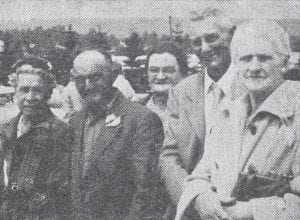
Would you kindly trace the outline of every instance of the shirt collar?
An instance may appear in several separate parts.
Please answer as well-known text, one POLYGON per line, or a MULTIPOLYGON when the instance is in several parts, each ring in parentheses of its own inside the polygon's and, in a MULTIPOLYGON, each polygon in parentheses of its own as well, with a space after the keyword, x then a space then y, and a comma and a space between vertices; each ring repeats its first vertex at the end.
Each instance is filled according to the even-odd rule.
POLYGON ((208 74, 207 71, 207 69, 205 69, 205 94, 208 94, 212 84, 215 83, 219 86, 226 96, 230 96, 232 83, 233 83, 236 73, 234 66, 235 65, 230 65, 230 66, 223 76, 222 76, 218 82, 214 82, 208 74))
MULTIPOLYGON (((47 119, 54 117, 54 115, 50 109, 49 108, 41 115, 37 116, 38 120, 34 122, 31 123, 31 128, 41 128, 50 129, 50 121, 52 121, 47 119)), ((21 124, 23 119, 24 121, 24 117, 21 113, 18 117, 18 127, 20 126, 20 122, 21 124)))
MULTIPOLYGON (((267 112, 272 114, 280 118, 281 119, 285 119, 293 115, 295 111, 295 103, 299 103, 296 97, 299 97, 299 94, 300 84, 295 84, 295 82, 289 81, 285 81, 283 84, 270 94, 267 98, 255 112, 249 119, 248 121, 251 122, 252 120, 258 113, 263 112, 267 112)), ((250 105, 249 101, 250 103, 249 95, 247 94, 241 98, 240 101, 242 105, 242 106, 249 107, 250 105)))

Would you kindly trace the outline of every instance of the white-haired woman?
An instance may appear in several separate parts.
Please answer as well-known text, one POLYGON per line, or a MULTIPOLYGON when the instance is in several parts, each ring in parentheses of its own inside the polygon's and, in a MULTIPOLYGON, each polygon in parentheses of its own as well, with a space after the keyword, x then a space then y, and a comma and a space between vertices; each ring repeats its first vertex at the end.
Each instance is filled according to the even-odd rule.
POLYGON ((239 76, 247 91, 246 95, 234 102, 225 104, 221 109, 218 122, 206 139, 204 156, 191 175, 186 179, 184 191, 178 204, 177 219, 182 217, 187 207, 193 208, 199 215, 201 219, 253 219, 257 220, 274 219, 300 219, 300 201, 299 197, 300 179, 300 96, 300 82, 284 81, 281 70, 286 66, 290 52, 290 46, 288 37, 285 31, 275 22, 254 20, 243 24, 238 28, 232 39, 231 48, 232 65, 237 69, 239 76))

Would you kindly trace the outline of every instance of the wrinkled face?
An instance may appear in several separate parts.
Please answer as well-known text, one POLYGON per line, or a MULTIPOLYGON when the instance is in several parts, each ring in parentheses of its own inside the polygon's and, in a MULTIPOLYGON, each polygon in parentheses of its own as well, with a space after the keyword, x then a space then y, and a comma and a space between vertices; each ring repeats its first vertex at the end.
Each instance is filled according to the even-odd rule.
POLYGON ((44 110, 47 105, 47 100, 49 96, 49 90, 47 91, 47 87, 43 80, 39 75, 26 73, 26 74, 19 73, 15 95, 15 101, 23 115, 28 116, 33 116, 40 113, 44 110))
POLYGON ((275 51, 274 47, 270 41, 265 39, 253 39, 251 40, 245 39, 245 41, 241 42, 237 47, 236 57, 233 58, 236 64, 240 75, 246 88, 251 92, 265 92, 272 91, 278 87, 283 81, 282 74, 282 69, 286 64, 286 60, 284 56, 279 54, 275 51))
POLYGON ((194 52, 199 58, 201 62, 205 67, 212 68, 219 68, 230 60, 229 43, 230 45, 231 35, 229 31, 221 30, 216 24, 216 18, 208 18, 202 21, 192 22, 191 25, 191 31, 190 35, 192 40, 192 45, 194 52))
POLYGON ((74 70, 75 74, 74 79, 78 90, 82 98, 87 106, 92 107, 92 106, 104 104, 107 98, 110 97, 112 89, 112 85, 115 78, 112 72, 111 66, 107 64, 100 65, 96 67, 98 68, 93 68, 89 65, 82 67, 78 67, 74 70))
POLYGON ((168 90, 182 79, 182 76, 180 72, 178 63, 174 55, 173 55, 169 53, 164 53, 160 54, 152 54, 149 59, 148 70, 148 75, 149 83, 153 92, 168 92, 168 90))

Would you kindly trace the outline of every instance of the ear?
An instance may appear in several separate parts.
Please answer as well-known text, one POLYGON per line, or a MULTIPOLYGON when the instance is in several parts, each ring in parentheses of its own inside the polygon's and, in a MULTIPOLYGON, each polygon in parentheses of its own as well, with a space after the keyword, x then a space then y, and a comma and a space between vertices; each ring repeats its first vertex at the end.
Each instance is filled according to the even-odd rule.
POLYGON ((229 34, 229 41, 228 42, 230 43, 236 30, 236 26, 233 26, 230 30, 228 36, 229 34))

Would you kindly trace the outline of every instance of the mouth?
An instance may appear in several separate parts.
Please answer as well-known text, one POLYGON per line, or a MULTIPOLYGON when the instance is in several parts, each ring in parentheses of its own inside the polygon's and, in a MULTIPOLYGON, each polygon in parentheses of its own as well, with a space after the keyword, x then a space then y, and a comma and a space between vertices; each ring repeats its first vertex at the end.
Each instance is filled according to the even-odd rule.
POLYGON ((263 79, 266 78, 260 75, 249 75, 251 76, 247 76, 246 79, 263 79))
POLYGON ((172 86, 171 84, 153 84, 151 87, 152 91, 155 91, 160 92, 169 90, 172 86))
POLYGON ((201 59, 207 62, 210 62, 215 60, 219 57, 218 53, 214 52, 207 54, 203 54, 201 57, 203 58, 201 59))

